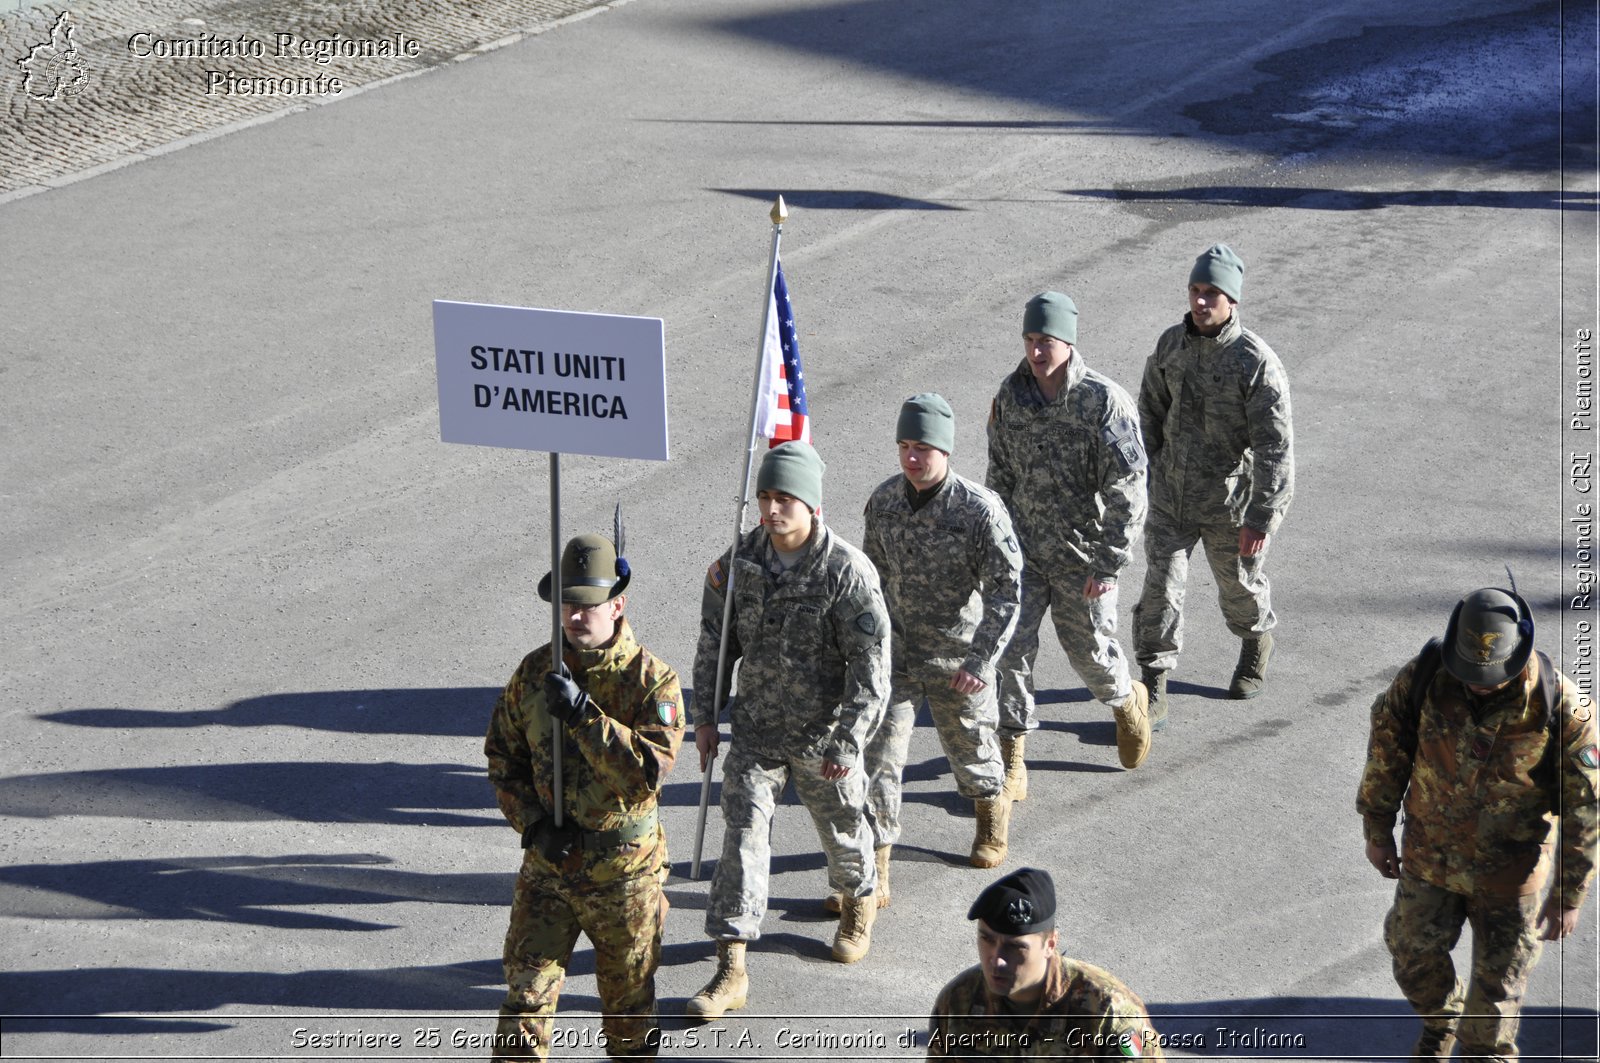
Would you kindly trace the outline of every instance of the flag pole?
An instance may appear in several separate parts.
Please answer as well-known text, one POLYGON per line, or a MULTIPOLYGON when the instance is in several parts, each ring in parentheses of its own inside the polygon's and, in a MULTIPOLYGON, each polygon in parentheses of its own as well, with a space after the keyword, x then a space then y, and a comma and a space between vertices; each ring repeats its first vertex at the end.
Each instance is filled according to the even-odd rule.
MULTIPOLYGON (((766 339, 771 323, 774 285, 778 266, 782 227, 788 213, 783 197, 778 195, 769 214, 773 227, 761 327, 756 347, 757 363, 750 407, 747 448, 736 515, 733 544, 725 574, 723 611, 716 683, 709 699, 713 710, 709 718, 710 725, 718 727, 724 705, 724 693, 728 685, 728 645, 733 613, 736 567, 734 563, 743 533, 743 523, 749 500, 749 485, 756 451, 758 406, 762 390, 762 372, 766 339)), ((699 877, 709 802, 711 778, 714 758, 709 758, 703 770, 695 842, 690 878, 695 881, 699 877)))
MULTIPOLYGON (((552 451, 549 456, 551 571, 550 593, 552 612, 551 670, 560 673, 562 668, 564 638, 561 622, 562 597, 560 522, 560 454, 552 451)), ((563 722, 552 716, 553 817, 556 828, 563 826, 563 788, 562 755, 565 735, 563 722)))

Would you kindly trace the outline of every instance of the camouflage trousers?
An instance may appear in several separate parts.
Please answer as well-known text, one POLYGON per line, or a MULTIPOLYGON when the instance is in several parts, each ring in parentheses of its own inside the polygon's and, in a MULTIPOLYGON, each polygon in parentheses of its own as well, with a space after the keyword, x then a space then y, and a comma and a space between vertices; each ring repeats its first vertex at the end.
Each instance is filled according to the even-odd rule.
POLYGON ((496 1031, 494 1060, 547 1060, 551 1044, 551 1022, 580 930, 592 941, 607 1053, 613 1058, 656 1056, 659 1033, 654 977, 660 959, 665 900, 657 871, 591 886, 576 876, 554 876, 542 867, 535 869, 533 852, 528 852, 517 880, 503 958, 508 990, 496 1031))
POLYGON ((1116 588, 1093 600, 1083 596, 1089 570, 1079 562, 1042 567, 1027 559, 1022 572, 1020 611, 1016 630, 997 664, 1000 728, 1003 735, 1014 736, 1038 728, 1035 695, 1034 667, 1039 645, 1039 632, 1046 609, 1050 612, 1058 640, 1071 665, 1094 697, 1109 705, 1121 704, 1131 692, 1128 662, 1116 638, 1118 596, 1116 588))
POLYGON ((823 778, 821 757, 776 758, 745 752, 735 738, 722 770, 721 806, 725 827, 722 851, 710 887, 705 925, 707 934, 716 939, 758 940, 768 898, 772 826, 776 807, 787 781, 792 777, 797 795, 812 817, 827 859, 830 890, 854 897, 870 896, 877 887, 872 835, 865 807, 866 774, 857 766, 841 779, 832 781, 823 778))
POLYGON ((1394 978, 1410 1004, 1428 1026, 1442 1030, 1453 1026, 1458 1037, 1458 1055, 1517 1058, 1516 1040, 1522 996, 1542 945, 1535 928, 1539 904, 1538 895, 1502 900, 1488 900, 1459 895, 1403 874, 1385 924, 1385 941, 1393 957, 1394 978), (1458 980, 1450 953, 1458 940, 1464 923, 1470 924, 1473 934, 1470 979, 1458 980))
POLYGON ((998 708, 993 683, 972 696, 959 693, 949 686, 954 670, 919 669, 916 678, 901 672, 893 675, 890 701, 884 718, 868 743, 863 761, 868 780, 867 799, 875 846, 894 845, 900 836, 901 785, 917 708, 926 699, 938 735, 954 775, 959 794, 970 799, 991 798, 1001 792, 1005 771, 997 738, 998 708))
POLYGON ((1229 631, 1241 639, 1256 637, 1272 629, 1276 623, 1270 600, 1270 584, 1263 571, 1266 549, 1249 559, 1239 554, 1239 525, 1223 514, 1217 522, 1182 523, 1152 507, 1145 526, 1146 573, 1140 600, 1134 610, 1134 642, 1136 659, 1143 668, 1159 672, 1173 669, 1182 646, 1182 614, 1190 559, 1196 545, 1201 543, 1217 586, 1222 612, 1229 631))

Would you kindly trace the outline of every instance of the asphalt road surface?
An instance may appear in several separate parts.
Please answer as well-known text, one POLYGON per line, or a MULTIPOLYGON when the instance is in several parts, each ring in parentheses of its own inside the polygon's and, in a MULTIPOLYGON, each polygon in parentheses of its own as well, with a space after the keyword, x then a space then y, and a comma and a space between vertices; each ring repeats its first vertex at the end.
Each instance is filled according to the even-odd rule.
MULTIPOLYGON (((1077 299, 1082 356, 1132 391, 1159 331, 1180 319, 1189 263, 1212 241, 1228 241, 1248 263, 1243 319, 1278 350, 1293 386, 1297 497, 1270 554, 1280 644, 1264 698, 1224 700, 1235 653, 1203 564, 1195 566, 1172 721, 1139 771, 1118 769, 1110 713, 1091 701, 1053 644, 1041 657, 1043 729, 1029 742, 1033 795, 1015 811, 1009 866, 1045 866, 1057 877, 1064 952, 1111 969, 1143 995, 1179 1058, 1382 1059, 1406 1052, 1416 1032, 1380 937, 1392 887, 1366 864, 1354 803, 1371 700, 1471 588, 1515 578, 1537 609, 1540 645, 1574 668, 1592 615, 1569 607, 1586 563, 1572 551, 1573 463, 1593 437, 1569 431, 1575 336, 1595 326, 1595 7, 1474 0, 1246 0, 1226 8, 1091 2, 636 0, 476 58, 0 206, 0 581, 0 817, 0 1005, 7 1058, 478 1058, 501 995, 500 948, 519 850, 485 782, 480 740, 495 692, 550 626, 533 588, 549 564, 546 458, 439 442, 431 313, 436 298, 664 318, 672 459, 663 463, 572 456, 563 461, 563 531, 605 530, 623 502, 634 573, 628 610, 640 639, 690 677, 704 567, 731 537, 775 193, 792 208, 783 238, 831 524, 856 542, 869 489, 894 472, 894 413, 912 392, 941 391, 958 415, 954 469, 981 480, 988 399, 1018 359, 1022 303, 1046 287, 1077 299)), ((976 958, 966 905, 994 875, 965 866, 973 825, 924 716, 912 746, 893 898, 860 965, 831 963, 823 863, 808 816, 792 800, 778 814, 771 902, 746 1012, 691 1035, 680 1010, 713 970, 701 923, 707 882, 687 879, 699 778, 685 754, 664 792, 674 871, 660 991, 671 1055, 701 1059, 914 1058, 938 987, 976 958)), ((1597 918, 1591 901, 1575 938, 1546 950, 1526 997, 1525 1054, 1576 1059, 1596 1052, 1597 918)), ((593 955, 580 945, 562 1001, 563 1058, 595 1057, 593 955)), ((1125 637, 1144 563, 1122 575, 1125 637)))

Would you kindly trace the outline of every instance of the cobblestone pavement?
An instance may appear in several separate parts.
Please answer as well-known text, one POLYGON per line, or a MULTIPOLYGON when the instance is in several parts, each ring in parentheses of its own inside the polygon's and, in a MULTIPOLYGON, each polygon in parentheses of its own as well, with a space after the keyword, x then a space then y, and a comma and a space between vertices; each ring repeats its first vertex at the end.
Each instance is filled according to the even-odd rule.
POLYGON ((335 3, 325 0, 87 0, 69 5, 51 3, 0 14, 0 203, 261 121, 336 100, 382 82, 506 44, 626 0, 364 0, 335 3))

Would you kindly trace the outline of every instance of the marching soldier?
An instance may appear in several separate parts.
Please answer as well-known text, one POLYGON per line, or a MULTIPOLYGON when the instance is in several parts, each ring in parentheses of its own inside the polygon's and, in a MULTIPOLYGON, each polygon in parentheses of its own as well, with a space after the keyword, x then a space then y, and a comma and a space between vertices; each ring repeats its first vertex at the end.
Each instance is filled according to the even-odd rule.
POLYGON ((1048 608, 1063 650, 1091 693, 1114 710, 1120 763, 1131 770, 1144 762, 1150 746, 1148 691, 1129 675, 1128 663, 1116 639, 1117 579, 1144 522, 1146 462, 1133 401, 1122 387, 1087 366, 1076 346, 1078 310, 1071 299, 1060 292, 1044 292, 1028 300, 1023 319, 1025 358, 1003 382, 990 410, 987 484, 1007 505, 1024 555, 1020 614, 1016 630, 999 663, 1001 721, 1008 790, 1019 801, 1027 795, 1024 741, 1028 731, 1037 727, 1033 670, 1043 615, 1048 608))
POLYGON ((1054 884, 1047 871, 1023 867, 987 887, 969 909, 968 920, 976 920, 979 963, 949 982, 938 995, 931 1018, 927 1058, 961 1060, 992 1058, 1166 1058, 1142 1000, 1114 975, 1098 967, 1060 955, 1054 884))
POLYGON ((1269 538, 1277 533, 1292 498, 1294 474, 1289 386, 1280 359, 1260 337, 1241 325, 1236 307, 1242 292, 1244 264, 1226 244, 1216 244, 1196 259, 1188 284, 1189 314, 1163 333, 1146 365, 1139 397, 1139 414, 1151 466, 1145 548, 1148 564, 1141 598, 1134 612, 1135 654, 1151 696, 1152 725, 1160 730, 1168 716, 1167 679, 1181 648, 1182 612, 1189 559, 1197 543, 1203 544, 1229 630, 1243 641, 1229 689, 1230 697, 1247 700, 1263 692, 1276 621, 1263 568, 1269 538))
MULTIPOLYGON (((723 770, 721 806, 726 833, 708 897, 706 931, 718 945, 718 967, 709 984, 687 1003, 688 1015, 708 1021, 744 1005, 747 998, 746 945, 758 938, 767 900, 772 817, 788 779, 815 822, 828 861, 830 889, 842 895, 842 914, 831 952, 838 962, 854 963, 867 954, 877 910, 872 835, 866 811, 862 751, 883 715, 889 684, 889 623, 875 570, 863 554, 834 534, 819 518, 824 465, 810 444, 789 441, 767 452, 756 477, 762 524, 743 537, 731 559, 727 554, 710 566, 702 600, 702 622, 694 672, 696 690, 715 690, 726 586, 732 576, 734 603, 728 658, 740 661, 732 718, 732 746, 723 770)), ((703 771, 719 749, 717 721, 705 715, 710 696, 694 707, 695 736, 703 771)))
POLYGON ((1400 880, 1384 927, 1396 981, 1424 1024, 1412 1055, 1425 1059, 1447 1059, 1458 1037, 1463 1057, 1515 1058, 1521 998, 1544 941, 1572 935, 1596 865, 1597 819, 1596 793, 1600 762, 1592 700, 1533 648, 1534 626, 1528 604, 1514 591, 1485 587, 1458 603, 1444 632, 1401 670, 1372 707, 1369 750, 1356 804, 1363 817, 1367 858, 1384 877, 1400 880), (1467 979, 1458 982, 1450 954, 1466 921, 1472 925, 1472 963, 1467 979), (1407 813, 1401 846, 1397 851, 1393 831, 1401 807, 1407 813), (1553 880, 1542 906, 1540 894, 1551 875, 1551 847, 1558 838, 1553 880))
POLYGON ((969 862, 978 867, 995 867, 1006 857, 1011 799, 1004 791, 1005 771, 997 738, 996 662, 1014 627, 1019 606, 1021 555, 1005 505, 990 491, 950 470, 955 435, 953 410, 938 394, 919 394, 903 403, 895 429, 902 473, 881 483, 866 505, 864 550, 880 575, 892 625, 892 681, 888 712, 867 748, 868 793, 876 845, 879 905, 886 906, 891 898, 888 879, 890 848, 898 840, 901 780, 918 703, 926 699, 960 794, 975 801, 977 827, 969 862))
MULTIPOLYGON (((508 991, 496 1033, 493 1059, 548 1059, 551 1023, 571 953, 580 931, 592 941, 607 1050, 613 1058, 656 1056, 659 1038, 655 985, 666 902, 662 887, 668 862, 665 837, 657 815, 658 794, 680 748, 684 725, 679 681, 674 671, 638 643, 624 614, 630 570, 611 542, 598 535, 581 535, 568 542, 561 558, 561 623, 565 644, 558 664, 546 644, 524 658, 495 705, 485 743, 488 770, 502 813, 521 835, 524 852, 503 952, 508 991), (560 827, 554 821, 553 733, 564 732, 560 827)), ((548 602, 551 579, 546 574, 538 592, 548 602)))

